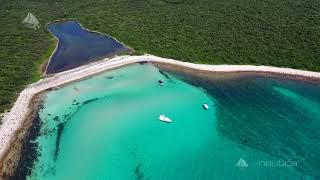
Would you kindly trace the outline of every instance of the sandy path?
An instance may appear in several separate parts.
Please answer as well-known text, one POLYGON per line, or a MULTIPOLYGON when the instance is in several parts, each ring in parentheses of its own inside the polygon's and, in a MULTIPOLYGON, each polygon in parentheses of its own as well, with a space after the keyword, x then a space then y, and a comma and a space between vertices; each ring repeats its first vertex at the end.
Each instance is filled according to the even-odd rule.
POLYGON ((213 65, 195 64, 168 59, 158 57, 149 55, 145 55, 143 56, 121 56, 110 59, 106 59, 57 74, 51 77, 48 77, 28 86, 25 90, 23 90, 9 113, 3 118, 3 122, 0 128, 0 162, 4 157, 6 152, 15 138, 14 136, 17 131, 22 125, 30 110, 29 106, 33 97, 37 94, 45 90, 85 78, 104 71, 110 69, 132 63, 144 61, 150 61, 168 63, 201 70, 216 72, 237 72, 244 71, 265 72, 269 72, 307 77, 320 78, 320 73, 316 72, 305 71, 286 68, 282 68, 266 66, 237 65, 213 65))

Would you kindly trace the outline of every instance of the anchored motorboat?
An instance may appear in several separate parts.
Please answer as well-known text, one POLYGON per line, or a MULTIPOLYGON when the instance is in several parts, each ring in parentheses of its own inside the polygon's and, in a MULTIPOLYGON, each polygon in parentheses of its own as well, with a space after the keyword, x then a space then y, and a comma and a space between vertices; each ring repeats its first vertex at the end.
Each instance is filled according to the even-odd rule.
POLYGON ((160 80, 159 79, 158 84, 161 86, 165 85, 164 84, 164 82, 160 80))
POLYGON ((203 108, 207 110, 208 108, 209 110, 209 105, 207 104, 203 104, 203 108))
POLYGON ((172 120, 164 115, 160 115, 159 118, 159 120, 167 123, 171 123, 172 121, 172 120))

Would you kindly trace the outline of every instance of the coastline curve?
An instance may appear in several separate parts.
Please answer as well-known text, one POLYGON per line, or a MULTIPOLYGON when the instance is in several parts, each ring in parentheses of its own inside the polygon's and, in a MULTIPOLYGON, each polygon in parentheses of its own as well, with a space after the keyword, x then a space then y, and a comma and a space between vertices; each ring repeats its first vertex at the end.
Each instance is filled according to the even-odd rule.
POLYGON ((24 90, 20 94, 17 100, 9 113, 6 114, 0 127, 0 176, 7 174, 3 169, 6 162, 15 163, 11 161, 4 161, 9 155, 12 148, 11 147, 16 140, 20 130, 24 128, 23 125, 28 119, 33 110, 32 103, 35 97, 40 93, 50 89, 62 86, 85 79, 111 69, 118 68, 129 64, 141 62, 147 62, 162 63, 174 65, 201 71, 216 72, 258 72, 279 74, 316 79, 320 79, 320 72, 315 72, 293 69, 268 66, 240 65, 216 65, 196 64, 174 60, 172 59, 163 58, 151 55, 145 55, 141 56, 117 56, 113 58, 106 58, 100 61, 93 62, 83 66, 52 75, 38 81, 38 82, 31 84, 24 90))

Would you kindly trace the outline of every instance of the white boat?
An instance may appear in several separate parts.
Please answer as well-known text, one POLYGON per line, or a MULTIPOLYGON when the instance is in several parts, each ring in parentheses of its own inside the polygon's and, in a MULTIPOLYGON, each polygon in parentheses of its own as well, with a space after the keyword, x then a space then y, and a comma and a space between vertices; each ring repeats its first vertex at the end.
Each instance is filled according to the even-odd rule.
POLYGON ((209 105, 207 104, 203 104, 203 108, 207 110, 208 108, 209 110, 209 105))
POLYGON ((159 120, 164 122, 171 123, 172 121, 172 120, 164 115, 160 115, 159 118, 159 120))

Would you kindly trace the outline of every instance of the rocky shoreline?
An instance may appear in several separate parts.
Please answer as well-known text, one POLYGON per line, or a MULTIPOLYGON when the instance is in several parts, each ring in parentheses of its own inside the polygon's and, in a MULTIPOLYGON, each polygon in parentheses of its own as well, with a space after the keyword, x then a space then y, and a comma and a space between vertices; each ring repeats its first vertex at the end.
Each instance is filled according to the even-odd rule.
POLYGON ((0 177, 7 179, 15 174, 15 171, 19 165, 19 163, 21 158, 23 145, 26 138, 25 138, 28 134, 30 131, 31 126, 32 128, 33 121, 36 117, 38 113, 37 109, 38 109, 41 102, 41 95, 35 95, 28 107, 30 110, 25 118, 25 121, 21 124, 21 128, 18 129, 15 134, 12 134, 15 138, 11 144, 11 147, 4 153, 4 157, 1 161, 0 166, 0 177))

